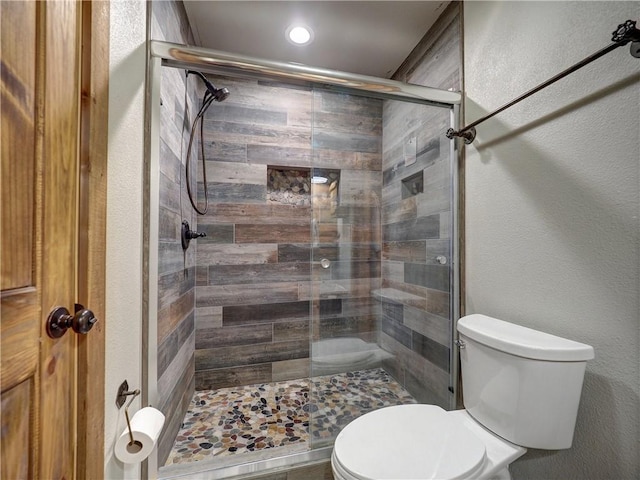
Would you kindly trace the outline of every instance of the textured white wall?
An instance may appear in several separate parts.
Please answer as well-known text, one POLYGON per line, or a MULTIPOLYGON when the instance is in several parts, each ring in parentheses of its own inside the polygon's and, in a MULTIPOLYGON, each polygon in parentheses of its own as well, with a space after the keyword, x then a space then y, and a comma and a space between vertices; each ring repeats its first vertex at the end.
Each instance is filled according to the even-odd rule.
MULTIPOLYGON (((146 29, 146 5, 144 0, 129 0, 110 2, 110 29, 109 143, 107 209, 106 336, 105 461, 105 479, 140 478, 140 465, 125 465, 115 458, 113 451, 115 441, 126 426, 123 409, 118 410, 114 404, 118 386, 126 378, 131 389, 141 388, 142 262, 144 109, 145 51, 146 29)), ((141 406, 138 398, 132 405, 133 413, 141 406)))
MULTIPOLYGON (((515 479, 630 479, 639 477, 640 355, 639 270, 640 64, 624 46, 478 127, 478 139, 466 150, 466 313, 483 313, 593 345, 597 357, 588 364, 573 449, 556 452, 531 451, 511 467, 515 479)), ((464 58, 467 123, 496 108, 590 54, 609 44, 612 30, 620 23, 640 14, 640 2, 464 2, 464 58)))

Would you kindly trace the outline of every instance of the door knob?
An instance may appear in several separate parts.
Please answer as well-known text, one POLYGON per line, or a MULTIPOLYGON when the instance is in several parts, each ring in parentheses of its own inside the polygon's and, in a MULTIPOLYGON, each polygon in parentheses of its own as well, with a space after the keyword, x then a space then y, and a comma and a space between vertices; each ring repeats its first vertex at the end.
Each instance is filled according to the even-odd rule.
POLYGON ((55 307, 50 313, 47 319, 46 326, 47 334, 52 338, 60 338, 65 334, 68 328, 72 328, 75 333, 82 334, 86 334, 90 331, 94 324, 98 321, 91 310, 85 309, 82 305, 76 304, 75 313, 73 316, 65 307, 55 307))

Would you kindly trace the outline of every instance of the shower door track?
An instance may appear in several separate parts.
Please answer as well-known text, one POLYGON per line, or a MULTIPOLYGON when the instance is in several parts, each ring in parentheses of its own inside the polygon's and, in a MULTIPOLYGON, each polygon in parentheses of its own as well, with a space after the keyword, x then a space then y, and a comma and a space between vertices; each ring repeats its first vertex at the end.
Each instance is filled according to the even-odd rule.
POLYGON ((188 46, 161 41, 154 40, 150 42, 150 56, 162 60, 164 66, 193 69, 195 66, 204 71, 215 73, 231 72, 237 75, 241 74, 274 78, 285 80, 311 83, 327 87, 364 91, 373 96, 410 100, 441 107, 450 108, 461 103, 461 94, 458 92, 405 83, 393 80, 314 67, 296 63, 281 62, 234 54, 205 48, 188 46))
POLYGON ((167 467, 158 473, 158 480, 181 479, 216 480, 224 479, 228 480, 260 478, 265 475, 275 474, 281 471, 288 471, 297 467, 306 467, 326 462, 330 459, 333 448, 331 445, 323 447, 281 456, 227 466, 207 468, 203 463, 195 462, 167 467))

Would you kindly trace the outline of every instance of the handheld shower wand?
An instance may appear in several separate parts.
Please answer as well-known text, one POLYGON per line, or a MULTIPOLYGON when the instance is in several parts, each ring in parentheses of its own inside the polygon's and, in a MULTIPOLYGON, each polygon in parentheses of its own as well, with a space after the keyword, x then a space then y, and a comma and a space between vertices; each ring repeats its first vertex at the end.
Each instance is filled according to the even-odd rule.
MULTIPOLYGON (((188 196, 191 204, 195 211, 201 215, 205 215, 208 209, 208 192, 205 162, 203 134, 203 118, 204 114, 214 100, 218 102, 222 102, 230 95, 230 91, 226 88, 217 88, 200 72, 190 70, 186 70, 186 76, 193 74, 199 77, 203 82, 207 90, 203 98, 201 107, 192 124, 187 151, 186 164, 186 184, 188 196), (190 166, 191 150, 194 138, 195 129, 199 120, 200 124, 200 155, 202 159, 203 181, 205 204, 204 209, 198 208, 196 199, 195 201, 191 190, 190 173, 190 166)), ((186 84, 185 86, 185 99, 186 97, 186 84)))

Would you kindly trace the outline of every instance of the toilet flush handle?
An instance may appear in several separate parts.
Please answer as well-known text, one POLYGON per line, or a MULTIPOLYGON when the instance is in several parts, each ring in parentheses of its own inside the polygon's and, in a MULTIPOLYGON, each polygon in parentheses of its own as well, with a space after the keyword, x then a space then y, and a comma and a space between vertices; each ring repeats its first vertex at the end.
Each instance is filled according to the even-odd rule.
POLYGON ((454 343, 455 343, 456 347, 457 346, 461 349, 467 348, 466 347, 466 343, 461 339, 456 339, 454 343))

